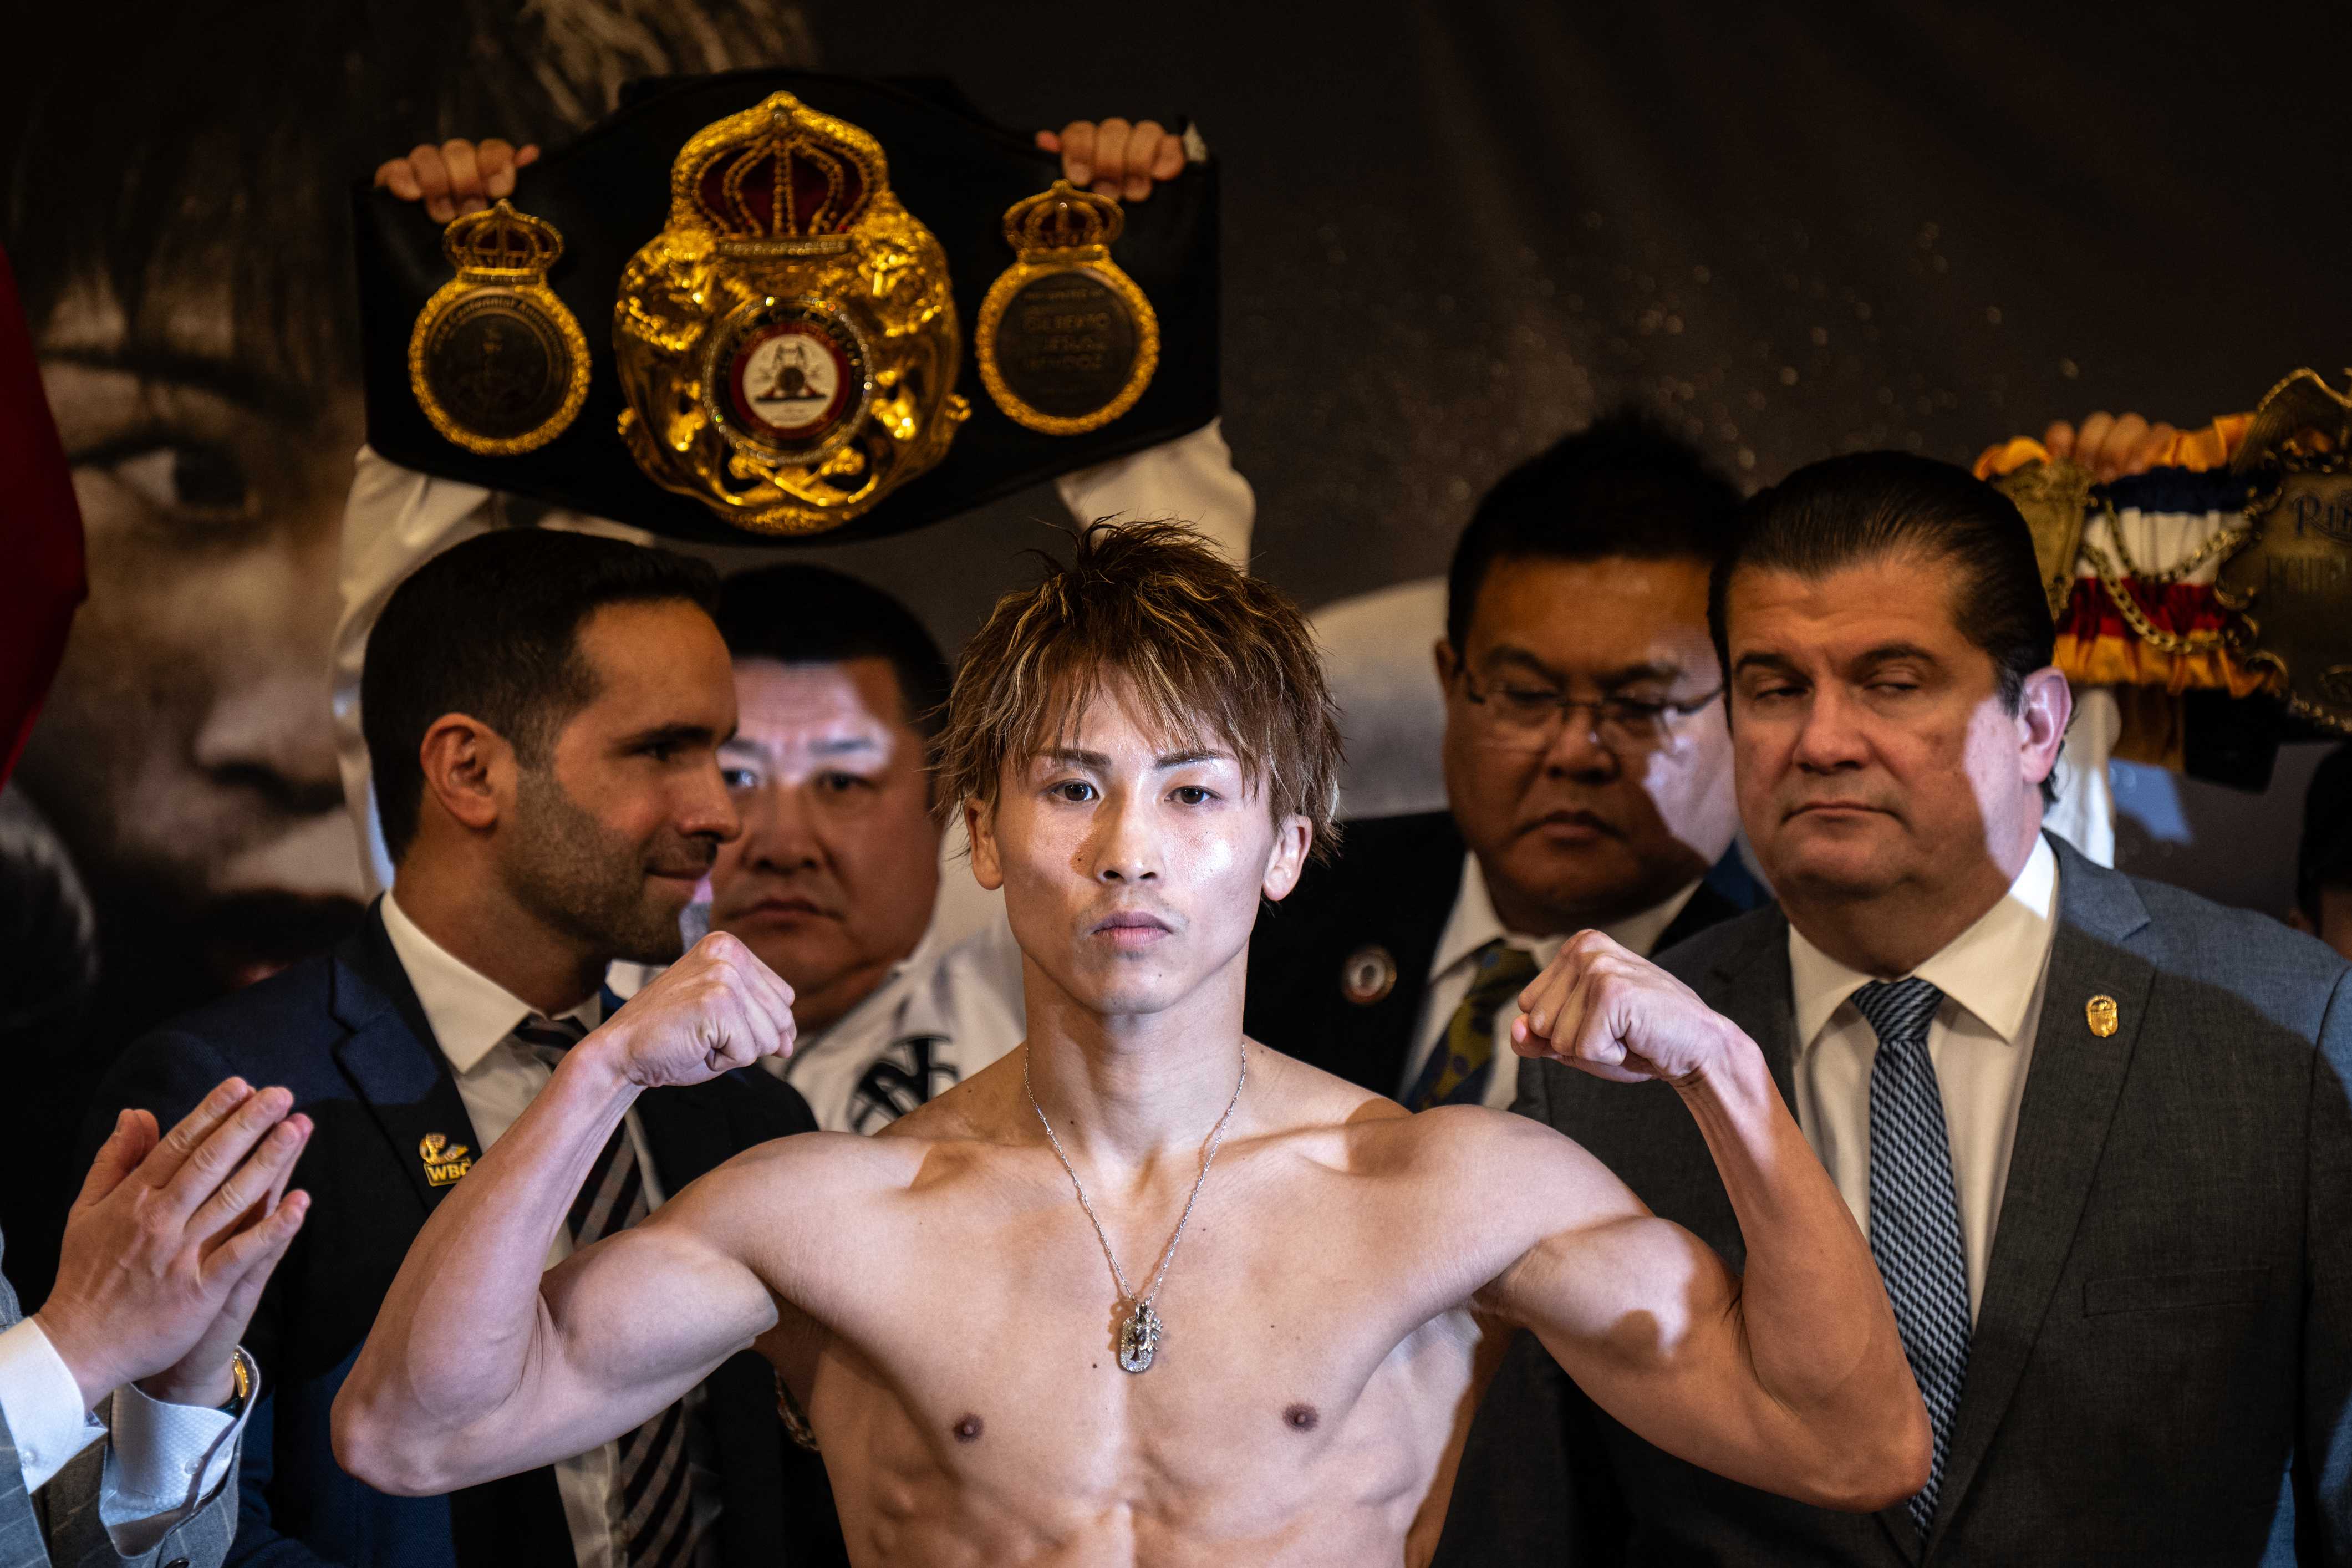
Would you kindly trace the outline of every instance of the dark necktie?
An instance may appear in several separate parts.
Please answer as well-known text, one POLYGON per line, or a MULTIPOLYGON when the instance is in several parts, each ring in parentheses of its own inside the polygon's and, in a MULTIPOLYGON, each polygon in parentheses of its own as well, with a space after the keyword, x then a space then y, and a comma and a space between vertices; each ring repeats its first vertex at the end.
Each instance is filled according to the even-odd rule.
MULTIPOLYGON (((618 1439, 618 1464, 608 1508, 617 1564, 625 1568, 673 1568, 694 1562, 699 1543, 690 1476, 688 1402, 681 1399, 618 1439)), ((600 1152, 571 1209, 568 1226, 575 1251, 642 1221, 649 1211, 642 1175, 625 1119, 600 1152)), ((552 1069, 587 1031, 576 1018, 551 1019, 533 1015, 516 1026, 514 1037, 552 1069)))
POLYGON ((1534 979, 1538 970, 1530 954, 1496 937, 1478 950, 1471 986, 1451 1016, 1444 1036, 1438 1040, 1405 1103, 1414 1112, 1442 1104, 1482 1101, 1495 1056, 1494 1025, 1497 1013, 1534 979))
POLYGON ((1866 984, 1851 1000, 1879 1038, 1870 1079, 1868 1240, 1894 1307, 1902 1343, 1933 1424, 1933 1458, 1928 1484, 1910 1501, 1909 1515, 1923 1539, 1933 1521, 1954 1420, 1965 1382, 1971 1336, 1968 1275, 1949 1142, 1938 1084, 1928 1047, 1928 1028, 1944 996, 1932 984, 1915 978, 1866 984))

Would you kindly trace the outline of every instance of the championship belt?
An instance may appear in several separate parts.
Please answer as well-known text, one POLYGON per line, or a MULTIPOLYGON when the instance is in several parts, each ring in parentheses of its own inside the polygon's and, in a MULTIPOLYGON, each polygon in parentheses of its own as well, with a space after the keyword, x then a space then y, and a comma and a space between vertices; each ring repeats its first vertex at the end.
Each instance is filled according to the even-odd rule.
POLYGON ((2245 443, 2231 459, 2235 472, 2271 476, 2267 494, 2248 508, 2252 537, 2221 566, 2216 593, 2240 617, 2244 663, 2274 671, 2288 712, 2322 731, 2352 736, 2352 400, 2332 391, 2315 373, 2304 368, 2277 384, 2256 407, 2245 443))
POLYGON ((825 542, 898 532, 1190 432, 1216 415, 1218 367, 1215 174, 1203 156, 1132 210, 1056 181, 1058 160, 979 117, 944 84, 880 83, 777 69, 651 83, 573 143, 522 171, 510 201, 452 225, 442 245, 415 205, 361 190, 355 211, 371 446, 403 466, 701 542, 825 542))

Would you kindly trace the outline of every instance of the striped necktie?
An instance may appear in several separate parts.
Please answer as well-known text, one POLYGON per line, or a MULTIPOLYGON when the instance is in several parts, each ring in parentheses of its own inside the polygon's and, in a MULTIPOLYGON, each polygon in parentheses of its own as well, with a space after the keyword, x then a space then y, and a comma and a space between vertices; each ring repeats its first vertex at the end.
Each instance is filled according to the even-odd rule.
POLYGON ((1443 1103, 1476 1103, 1482 1100, 1492 1068, 1495 1049, 1494 1025, 1497 1013, 1534 979, 1538 968, 1528 953, 1496 937, 1478 950, 1471 987, 1456 1007, 1406 1100, 1407 1108, 1417 1112, 1443 1103))
MULTIPOLYGON (((619 1438, 614 1485, 607 1504, 618 1568, 676 1568, 694 1562, 700 1544, 690 1472, 688 1401, 681 1399, 619 1438)), ((642 1174, 625 1119, 600 1152, 570 1211, 569 1228, 575 1251, 644 1220, 649 1210, 642 1174)), ((587 1031, 577 1018, 551 1019, 534 1014, 515 1027, 514 1037, 552 1069, 587 1031)))
POLYGON ((1868 1241, 1893 1304, 1901 1340, 1933 1425, 1933 1458, 1928 1484, 1910 1500, 1909 1514, 1923 1540, 1934 1520, 1952 1427, 1966 1377, 1971 1336, 1968 1272, 1944 1107, 1928 1046, 1928 1029, 1944 995, 1933 984, 1916 978, 1865 984, 1851 1000, 1879 1038, 1870 1079, 1868 1241))

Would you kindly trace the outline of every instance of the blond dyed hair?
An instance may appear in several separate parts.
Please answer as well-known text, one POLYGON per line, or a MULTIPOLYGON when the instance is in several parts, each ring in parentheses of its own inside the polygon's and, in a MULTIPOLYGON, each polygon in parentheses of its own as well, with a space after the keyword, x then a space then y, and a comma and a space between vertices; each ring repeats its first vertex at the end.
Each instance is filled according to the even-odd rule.
POLYGON ((1048 571, 1036 585, 1003 595, 961 657, 949 701, 939 766, 942 799, 995 804, 1007 763, 1021 763, 1070 738, 1078 716, 1109 684, 1118 683, 1159 740, 1176 744, 1213 737, 1230 751, 1277 823, 1295 814, 1309 819, 1313 855, 1326 858, 1338 840, 1336 811, 1342 748, 1338 714, 1311 631, 1296 605, 1274 587, 1231 566, 1188 524, 1172 521, 1119 524, 1101 520, 1071 534, 1075 549, 1066 565, 1045 556, 1048 571))

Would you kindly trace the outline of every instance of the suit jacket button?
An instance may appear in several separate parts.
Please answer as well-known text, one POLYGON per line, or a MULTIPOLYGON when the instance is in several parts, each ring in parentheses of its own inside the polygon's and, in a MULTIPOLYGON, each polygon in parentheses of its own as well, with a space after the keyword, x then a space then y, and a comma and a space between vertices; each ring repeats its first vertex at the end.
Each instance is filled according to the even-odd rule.
POLYGON ((190 1568, 189 1562, 186 1558, 176 1558, 165 1564, 163 1568, 190 1568))

